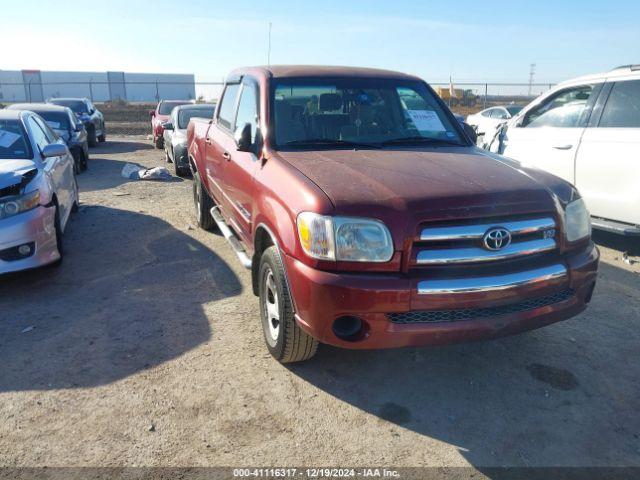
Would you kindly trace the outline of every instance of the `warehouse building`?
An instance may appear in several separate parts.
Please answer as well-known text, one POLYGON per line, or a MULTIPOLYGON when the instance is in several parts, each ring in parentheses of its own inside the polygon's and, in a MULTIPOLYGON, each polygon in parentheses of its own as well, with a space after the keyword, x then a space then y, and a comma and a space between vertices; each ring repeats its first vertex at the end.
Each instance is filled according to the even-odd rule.
POLYGON ((194 74, 165 74, 114 72, 65 72, 30 70, 12 71, 0 70, 0 102, 40 102, 52 97, 87 97, 97 102, 101 102, 120 99, 131 102, 153 102, 163 99, 176 99, 191 100, 196 98, 194 74))

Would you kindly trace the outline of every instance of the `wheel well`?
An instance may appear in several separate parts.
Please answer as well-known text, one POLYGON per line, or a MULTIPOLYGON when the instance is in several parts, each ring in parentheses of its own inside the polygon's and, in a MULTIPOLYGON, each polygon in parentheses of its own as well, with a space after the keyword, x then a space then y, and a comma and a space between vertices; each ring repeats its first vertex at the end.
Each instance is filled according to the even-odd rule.
POLYGON ((265 250, 274 244, 273 239, 265 227, 258 227, 254 239, 254 252, 252 260, 252 286, 254 295, 258 296, 259 290, 258 279, 260 264, 260 260, 262 255, 265 250))

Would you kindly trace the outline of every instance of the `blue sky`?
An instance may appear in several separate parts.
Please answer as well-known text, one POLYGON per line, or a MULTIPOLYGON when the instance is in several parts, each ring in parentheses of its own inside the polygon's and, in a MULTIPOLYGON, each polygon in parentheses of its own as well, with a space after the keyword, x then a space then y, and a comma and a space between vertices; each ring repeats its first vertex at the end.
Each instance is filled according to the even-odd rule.
POLYGON ((267 63, 268 22, 273 22, 271 63, 354 65, 388 68, 416 74, 431 82, 446 81, 452 74, 454 81, 482 81, 527 82, 530 63, 537 63, 536 82, 556 82, 583 74, 609 69, 620 64, 640 62, 640 26, 640 2, 630 0, 592 1, 449 1, 361 0, 312 2, 288 1, 257 2, 253 1, 172 0, 134 1, 113 0, 101 2, 56 0, 7 2, 2 6, 3 40, 0 69, 84 70, 195 73, 198 80, 220 80, 226 72, 237 66, 267 63), (11 48, 9 38, 15 38, 15 48, 11 48))

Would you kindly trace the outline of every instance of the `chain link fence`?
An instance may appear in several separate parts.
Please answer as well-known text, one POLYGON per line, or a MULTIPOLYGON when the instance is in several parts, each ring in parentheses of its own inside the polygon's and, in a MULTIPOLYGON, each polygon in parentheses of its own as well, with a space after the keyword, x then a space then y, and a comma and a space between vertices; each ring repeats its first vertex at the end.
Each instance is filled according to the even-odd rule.
MULTIPOLYGON (((91 99, 104 115, 109 135, 149 135, 151 130, 149 113, 161 99, 179 99, 203 103, 218 101, 223 87, 223 82, 156 82, 45 82, 15 83, 0 82, 0 106, 12 103, 31 102, 42 102, 53 97, 85 97, 91 99)), ((465 116, 495 105, 525 105, 545 91, 554 86, 550 83, 527 83, 453 82, 453 93, 449 82, 429 82, 432 86, 455 113, 465 116)))

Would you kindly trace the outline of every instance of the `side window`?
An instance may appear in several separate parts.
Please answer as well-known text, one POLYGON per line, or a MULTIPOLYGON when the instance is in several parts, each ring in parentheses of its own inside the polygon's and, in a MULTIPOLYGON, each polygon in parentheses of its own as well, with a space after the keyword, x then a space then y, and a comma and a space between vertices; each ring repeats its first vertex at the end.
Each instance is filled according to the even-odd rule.
POLYGON ((232 84, 226 86, 221 102, 219 110, 218 119, 219 123, 228 129, 233 131, 235 124, 235 111, 236 99, 240 85, 241 84, 232 84))
POLYGON ((587 104, 593 91, 593 85, 585 85, 561 91, 546 100, 540 105, 532 109, 525 115, 522 126, 527 128, 546 127, 569 128, 584 126, 586 122, 584 115, 587 110, 587 104))
POLYGON ((507 113, 504 109, 500 108, 496 108, 492 110, 491 118, 498 119, 507 119, 508 117, 507 113))
POLYGON ((609 128, 640 128, 640 80, 630 80, 615 83, 606 102, 598 127, 609 128))
POLYGON ((484 111, 480 114, 484 117, 490 118, 495 110, 496 109, 489 109, 484 111))
POLYGON ((43 130, 33 117, 29 117, 27 121, 29 125, 29 129, 31 130, 31 134, 35 142, 41 151, 50 143, 47 138, 43 130))
POLYGON ((257 102, 256 89, 253 85, 247 84, 243 84, 237 115, 236 124, 236 128, 241 127, 247 123, 251 124, 252 130, 252 143, 254 142, 257 129, 257 102))
POLYGON ((55 134, 47 124, 39 118, 33 118, 36 122, 41 128, 44 133, 48 143, 53 143, 57 141, 59 137, 55 134))

